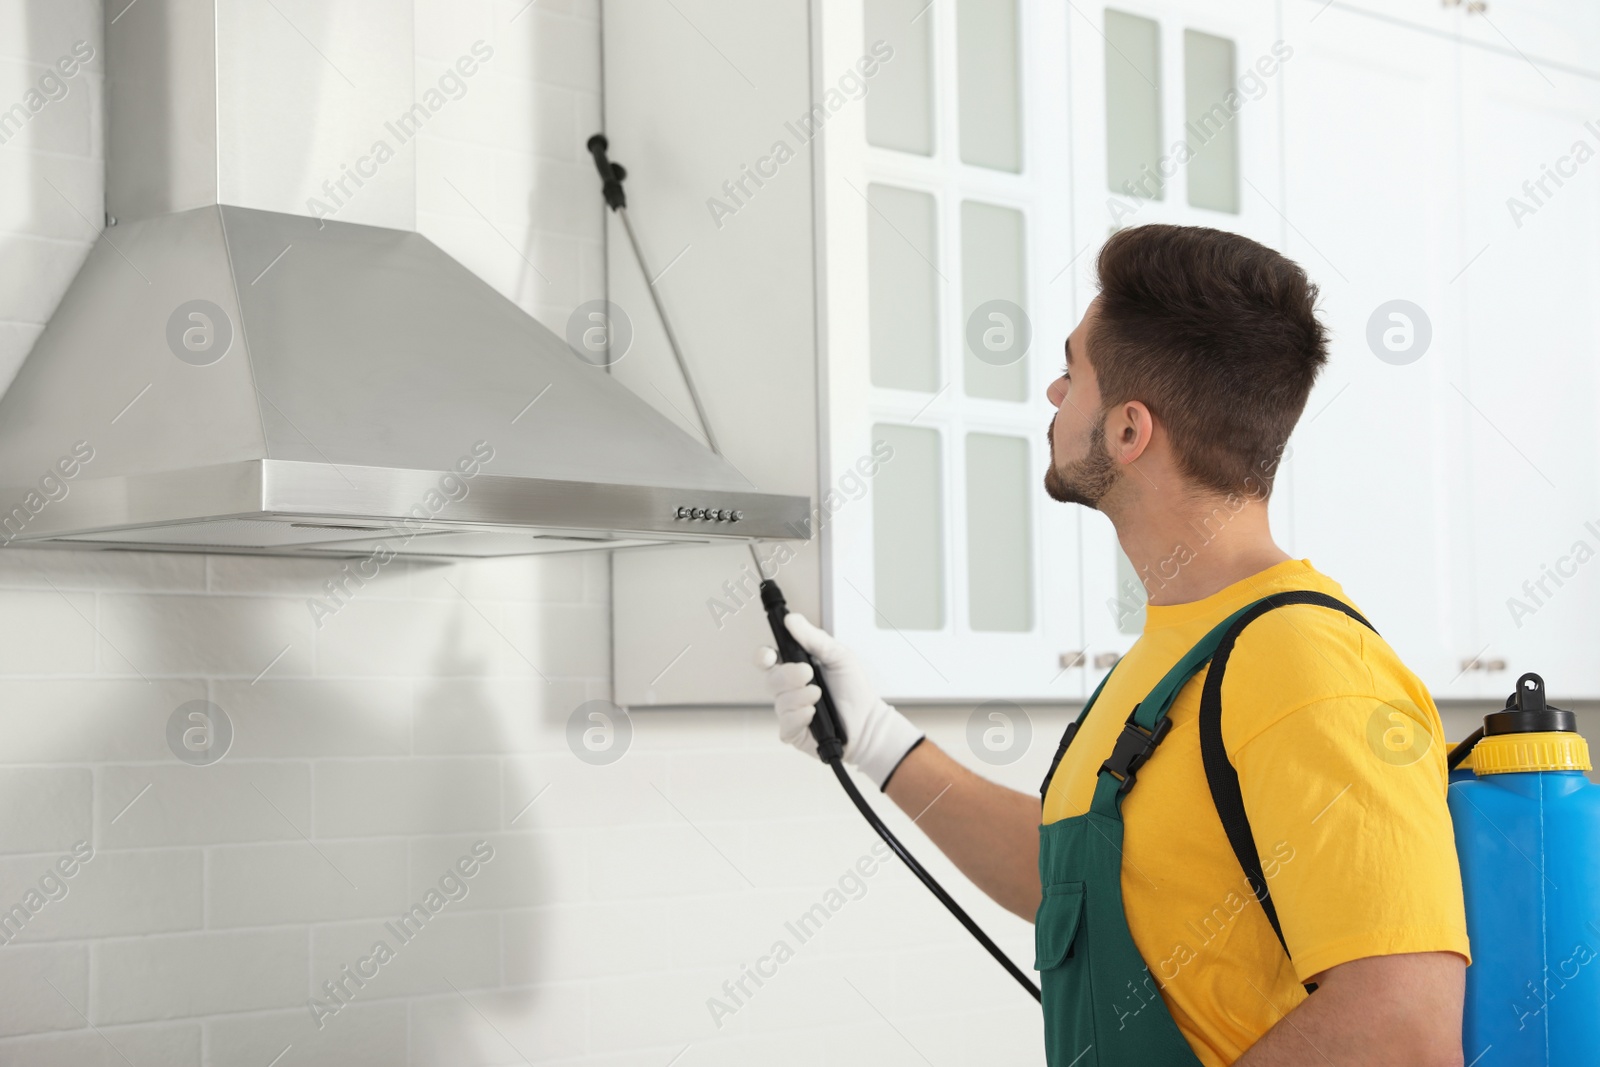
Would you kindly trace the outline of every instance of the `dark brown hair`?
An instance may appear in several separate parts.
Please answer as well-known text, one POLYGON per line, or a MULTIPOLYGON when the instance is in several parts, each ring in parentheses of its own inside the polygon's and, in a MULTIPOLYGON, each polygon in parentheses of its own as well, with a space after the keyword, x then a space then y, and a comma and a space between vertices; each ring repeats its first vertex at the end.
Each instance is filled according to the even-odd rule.
POLYGON ((1097 265, 1100 292, 1090 340, 1091 357, 1104 409, 1133 399, 1143 402, 1166 429, 1183 472, 1206 490, 1266 497, 1289 436, 1303 410, 1317 374, 1327 359, 1327 336, 1314 311, 1318 290, 1297 263, 1247 237, 1210 228, 1151 224, 1117 231, 1100 250, 1097 265))

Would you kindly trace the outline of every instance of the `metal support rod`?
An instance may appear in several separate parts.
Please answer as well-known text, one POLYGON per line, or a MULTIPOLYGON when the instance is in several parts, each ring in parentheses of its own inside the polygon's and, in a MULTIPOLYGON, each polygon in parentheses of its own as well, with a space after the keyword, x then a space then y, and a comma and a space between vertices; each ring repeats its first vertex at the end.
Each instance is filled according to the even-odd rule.
POLYGON ((666 311, 630 220, 627 208, 620 205, 614 212, 620 217, 640 269, 643 274, 669 346, 678 366, 685 386, 689 394, 708 445, 715 454, 722 455, 700 395, 670 323, 666 311))
MULTIPOLYGON (((651 272, 628 215, 626 193, 623 184, 626 177, 626 168, 609 160, 608 141, 604 134, 594 134, 586 144, 602 179, 605 202, 621 219, 637 264, 643 276, 671 351, 677 364, 684 386, 689 394, 709 448, 717 455, 723 455, 686 360, 679 345, 656 285, 656 276, 651 272)), ((765 578, 754 539, 746 541, 759 578, 765 578)))
MULTIPOLYGON (((781 658, 789 662, 804 661, 812 664, 815 683, 822 691, 810 728, 818 743, 818 754, 830 767, 861 814, 907 866, 1002 966, 1038 1001, 1042 993, 1015 963, 1003 952, 905 848, 879 818, 851 780, 841 757, 846 736, 819 666, 788 631, 786 623, 787 606, 776 583, 764 575, 754 538, 746 541, 761 582, 761 596, 781 658)), ((637 262, 645 279, 664 331, 712 451, 721 454, 687 364, 678 345, 626 210, 625 169, 607 158, 608 142, 603 134, 596 134, 586 143, 601 176, 606 204, 621 217, 637 262)))

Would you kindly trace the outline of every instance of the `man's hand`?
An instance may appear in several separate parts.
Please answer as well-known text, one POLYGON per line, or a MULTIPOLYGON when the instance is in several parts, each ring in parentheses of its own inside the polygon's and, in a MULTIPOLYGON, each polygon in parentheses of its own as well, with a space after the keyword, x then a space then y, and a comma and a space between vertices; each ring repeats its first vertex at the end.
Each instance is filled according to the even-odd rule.
MULTIPOLYGON (((920 743, 924 734, 877 694, 855 656, 830 635, 810 624, 803 616, 792 612, 785 619, 790 632, 821 666, 847 735, 844 759, 870 777, 978 887, 1004 907, 1031 921, 1040 901, 1038 854, 1039 798, 985 780, 951 758, 932 741, 920 743)), ((773 648, 763 648, 758 661, 773 694, 782 740, 814 756, 818 748, 808 729, 820 696, 809 665, 780 663, 773 648)))
MULTIPOLYGON (((843 759, 873 780, 881 789, 907 752, 924 736, 912 723, 878 696, 854 654, 826 632, 812 625, 802 614, 790 612, 784 620, 790 632, 821 666, 847 738, 843 759)), ((821 693, 808 663, 780 663, 776 650, 764 646, 758 655, 758 665, 764 669, 769 692, 773 695, 781 740, 815 757, 818 749, 809 729, 821 693)))
POLYGON ((1460 1067, 1464 1060, 1461 1042, 1465 961, 1453 952, 1426 952, 1364 958, 1334 967, 1313 977, 1318 990, 1292 1010, 1236 1062, 1237 1067, 1272 1067, 1325 1063, 1388 1067, 1460 1067))

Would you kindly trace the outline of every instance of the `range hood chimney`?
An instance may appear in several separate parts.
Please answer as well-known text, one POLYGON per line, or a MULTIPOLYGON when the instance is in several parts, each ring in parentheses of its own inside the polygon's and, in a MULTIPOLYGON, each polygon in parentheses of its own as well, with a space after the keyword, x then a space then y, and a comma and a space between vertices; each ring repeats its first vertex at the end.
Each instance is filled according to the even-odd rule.
POLYGON ((415 230, 415 132, 493 57, 493 42, 480 42, 434 83, 416 75, 411 5, 375 0, 279 5, 248 0, 107 0, 107 226, 0 405, 0 544, 315 555, 487 556, 687 541, 807 536, 807 498, 759 493, 736 470, 501 295, 415 230))

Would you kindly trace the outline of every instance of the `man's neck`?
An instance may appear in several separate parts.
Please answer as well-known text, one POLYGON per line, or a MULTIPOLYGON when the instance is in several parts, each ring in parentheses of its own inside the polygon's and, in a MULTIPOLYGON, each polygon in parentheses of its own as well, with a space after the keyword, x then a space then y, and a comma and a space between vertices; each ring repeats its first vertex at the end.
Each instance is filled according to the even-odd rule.
POLYGON ((1236 496, 1231 498, 1214 497, 1179 508, 1134 508, 1132 513, 1112 516, 1120 544, 1145 587, 1149 603, 1157 606, 1195 602, 1290 558, 1271 538, 1265 501, 1236 496))

